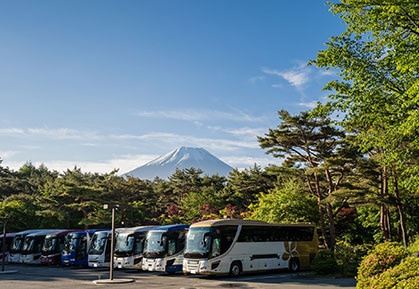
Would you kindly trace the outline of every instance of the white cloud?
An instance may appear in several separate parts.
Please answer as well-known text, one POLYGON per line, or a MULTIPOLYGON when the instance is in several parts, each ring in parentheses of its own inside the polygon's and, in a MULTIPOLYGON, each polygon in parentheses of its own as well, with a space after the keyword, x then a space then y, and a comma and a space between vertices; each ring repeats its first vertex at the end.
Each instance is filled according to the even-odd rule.
POLYGON ((252 168, 253 168, 255 164, 258 166, 263 168, 271 164, 280 164, 280 160, 278 158, 277 160, 267 157, 250 157, 242 156, 236 157, 232 156, 234 157, 224 157, 220 158, 234 168, 241 170, 252 168))
POLYGON ((20 151, 13 151, 7 150, 9 151, 0 151, 0 158, 4 161, 6 159, 11 158, 20 153, 18 152, 20 151))
POLYGON ((6 136, 17 137, 46 137, 52 139, 99 139, 100 137, 94 132, 75 130, 77 129, 63 128, 52 129, 48 128, 5 128, 0 130, 0 135, 6 136))
POLYGON ((251 122, 260 121, 264 120, 264 117, 256 117, 239 110, 234 113, 214 110, 159 110, 155 111, 141 111, 136 114, 141 117, 154 118, 161 118, 181 120, 190 121, 198 121, 219 120, 242 121, 251 122))
POLYGON ((254 84, 254 83, 265 80, 267 78, 264 76, 254 76, 256 77, 251 77, 249 80, 250 82, 254 84))
POLYGON ((310 102, 302 102, 298 103, 298 105, 305 108, 312 109, 316 107, 318 102, 319 101, 312 101, 310 102))
MULTIPOLYGON (((282 78, 292 85, 298 89, 301 89, 309 80, 309 76, 311 72, 311 70, 304 64, 291 68, 293 69, 285 70, 279 70, 267 68, 263 68, 262 71, 263 72, 269 75, 273 75, 278 76, 282 78)), ((276 86, 278 86, 277 83, 276 86)))
POLYGON ((332 70, 320 70, 320 75, 323 76, 337 76, 337 72, 332 70))
POLYGON ((23 135, 24 135, 25 131, 23 129, 17 128, 1 128, 0 131, 0 135, 10 136, 23 135))

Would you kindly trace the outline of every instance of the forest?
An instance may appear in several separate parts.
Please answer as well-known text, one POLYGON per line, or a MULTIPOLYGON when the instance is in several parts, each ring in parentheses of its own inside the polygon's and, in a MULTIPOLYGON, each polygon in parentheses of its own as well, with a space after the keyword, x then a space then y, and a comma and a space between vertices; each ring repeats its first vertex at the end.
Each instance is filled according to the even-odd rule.
POLYGON ((341 35, 330 37, 324 49, 308 65, 336 73, 336 78, 323 88, 328 92, 328 100, 309 110, 294 115, 280 108, 278 112, 278 127, 266 129, 266 133, 258 138, 260 148, 277 160, 277 164, 262 168, 257 165, 244 170, 234 169, 228 177, 204 175, 199 168, 179 170, 166 180, 156 178, 152 181, 118 176, 117 170, 104 174, 82 172, 81 168, 76 167, 61 173, 43 166, 35 167, 30 162, 15 171, 0 163, 0 217, 10 218, 7 231, 17 231, 29 228, 86 228, 110 226, 110 211, 102 209, 104 204, 119 205, 116 217, 118 226, 122 227, 146 224, 190 223, 211 218, 236 218, 255 219, 273 222, 313 222, 317 224, 324 248, 334 249, 337 243, 345 242, 354 246, 362 244, 376 245, 385 241, 395 241, 407 247, 419 234, 419 3, 415 0, 347 0, 328 4, 332 13, 343 20, 347 28, 341 35))

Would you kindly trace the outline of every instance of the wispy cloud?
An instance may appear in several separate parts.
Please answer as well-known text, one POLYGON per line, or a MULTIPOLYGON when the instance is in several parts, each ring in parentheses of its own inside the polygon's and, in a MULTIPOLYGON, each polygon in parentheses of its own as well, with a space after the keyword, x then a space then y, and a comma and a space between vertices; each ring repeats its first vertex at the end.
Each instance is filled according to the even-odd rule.
POLYGON ((219 120, 242 121, 248 122, 263 121, 264 117, 253 116, 237 109, 235 112, 229 112, 213 110, 155 110, 153 111, 142 111, 137 113, 138 116, 143 117, 152 118, 169 119, 191 121, 198 122, 202 121, 215 120, 219 120))
POLYGON ((8 136, 12 136, 23 135, 25 134, 25 130, 24 129, 16 128, 0 128, 0 135, 8 136))
POLYGON ((256 164, 256 165, 261 167, 265 167, 271 164, 280 164, 281 160, 279 159, 274 159, 271 157, 265 156, 267 157, 255 157, 237 156, 233 156, 231 157, 223 157, 222 160, 226 162, 231 166, 240 170, 251 168, 256 164))
POLYGON ((293 86, 297 88, 297 89, 301 89, 309 80, 309 76, 311 72, 310 68, 305 65, 305 64, 301 64, 299 65, 287 70, 280 70, 268 68, 262 68, 262 72, 266 74, 271 75, 278 76, 285 80, 293 86))
POLYGON ((49 129, 51 128, 5 128, 0 130, 0 135, 4 136, 17 137, 37 137, 55 139, 98 139, 99 137, 96 132, 83 131, 67 128, 49 129))
POLYGON ((236 136, 242 136, 247 138, 250 137, 256 139, 256 136, 261 136, 265 133, 267 129, 265 128, 256 128, 244 127, 240 127, 242 128, 232 129, 224 129, 224 131, 236 136))
POLYGON ((298 103, 299 106, 310 109, 314 109, 317 105, 318 101, 313 101, 309 102, 302 102, 298 103))
POLYGON ((250 82, 254 84, 254 83, 265 80, 267 78, 264 76, 254 76, 256 77, 251 77, 249 80, 250 82))

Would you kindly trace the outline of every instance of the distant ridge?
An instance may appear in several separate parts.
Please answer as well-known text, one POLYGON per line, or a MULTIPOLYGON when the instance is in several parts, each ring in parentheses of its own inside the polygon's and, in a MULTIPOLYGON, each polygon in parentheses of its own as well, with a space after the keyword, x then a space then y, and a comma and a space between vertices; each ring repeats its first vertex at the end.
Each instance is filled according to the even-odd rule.
POLYGON ((203 174, 210 175, 217 174, 221 176, 228 176, 229 172, 233 170, 233 168, 210 153, 206 150, 202 148, 185 147, 181 147, 170 152, 151 161, 144 165, 134 169, 124 174, 124 176, 130 176, 143 179, 153 180, 156 176, 162 179, 166 179, 174 173, 175 173, 176 169, 184 169, 193 168, 202 170, 203 174))

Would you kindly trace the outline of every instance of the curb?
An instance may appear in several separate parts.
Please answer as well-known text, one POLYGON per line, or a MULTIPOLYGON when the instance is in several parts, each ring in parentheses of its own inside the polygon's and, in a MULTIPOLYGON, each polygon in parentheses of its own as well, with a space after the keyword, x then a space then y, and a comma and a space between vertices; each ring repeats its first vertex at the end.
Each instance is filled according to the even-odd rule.
POLYGON ((136 281, 133 279, 98 279, 100 280, 96 280, 92 281, 93 283, 98 285, 101 284, 117 284, 132 283, 136 281))

